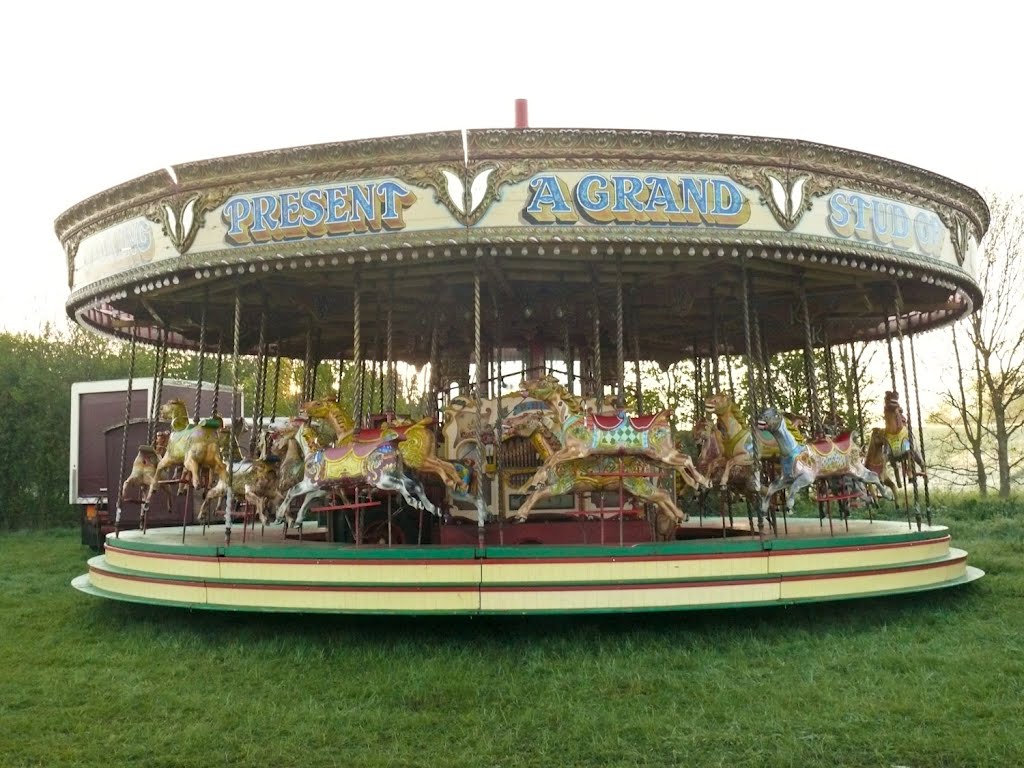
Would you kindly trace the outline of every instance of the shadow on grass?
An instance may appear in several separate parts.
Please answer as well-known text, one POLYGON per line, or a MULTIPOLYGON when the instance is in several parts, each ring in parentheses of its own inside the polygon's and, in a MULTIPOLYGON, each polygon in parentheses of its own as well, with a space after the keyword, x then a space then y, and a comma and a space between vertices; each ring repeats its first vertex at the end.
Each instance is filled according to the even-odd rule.
POLYGON ((106 615, 100 620, 123 628, 146 626, 163 635, 178 633, 212 641, 232 636, 255 640, 308 640, 331 644, 370 641, 380 644, 415 642, 422 645, 479 647, 482 643, 495 646, 569 640, 581 637, 616 639, 670 634, 682 644, 700 644, 721 636, 754 634, 766 641, 802 632, 819 634, 834 631, 848 637, 895 625, 910 626, 924 622, 954 622, 976 616, 989 591, 976 583, 953 589, 876 598, 866 598, 784 606, 662 612, 573 615, 487 616, 375 616, 324 614, 219 612, 112 602, 95 605, 94 610, 106 615))

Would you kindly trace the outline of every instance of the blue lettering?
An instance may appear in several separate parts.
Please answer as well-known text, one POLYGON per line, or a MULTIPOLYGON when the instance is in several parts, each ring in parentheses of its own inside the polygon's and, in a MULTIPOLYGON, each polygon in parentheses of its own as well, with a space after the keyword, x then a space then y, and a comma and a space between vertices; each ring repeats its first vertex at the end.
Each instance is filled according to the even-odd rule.
POLYGON ((644 183, 650 187, 650 193, 645 208, 648 213, 662 210, 667 213, 679 213, 679 209, 667 178, 660 176, 649 176, 644 179, 644 183))
POLYGON ((575 194, 577 204, 584 210, 595 213, 599 212, 607 208, 609 203, 609 196, 607 190, 608 181, 603 177, 595 174, 589 174, 580 180, 576 187, 575 194))
POLYGON ((743 201, 742 195, 731 181, 719 179, 711 180, 713 191, 713 213, 720 216, 731 216, 737 214, 741 209, 743 201))
POLYGON ((408 190, 396 183, 388 181, 381 183, 378 187, 378 194, 383 200, 383 209, 381 213, 381 218, 385 221, 390 221, 398 218, 400 214, 397 212, 396 198, 408 196, 408 190))
POLYGON ((242 234, 241 224, 249 218, 251 214, 251 205, 248 199, 239 197, 231 199, 225 207, 223 214, 229 225, 227 235, 229 236, 242 234))
POLYGON ((328 214, 327 223, 332 224, 346 223, 349 219, 348 202, 345 197, 349 187, 342 186, 340 187, 330 187, 326 189, 328 214))
POLYGON ((253 217, 253 222, 250 228, 250 233, 259 233, 274 229, 277 225, 276 216, 278 208, 278 201, 275 196, 267 195, 259 195, 253 197, 254 208, 253 217))
POLYGON ((299 215, 300 211, 299 196, 297 192, 288 192, 282 193, 280 197, 281 213, 281 228, 295 228, 299 226, 300 220, 299 215))
POLYGON ((694 213, 691 202, 695 204, 697 213, 702 214, 706 214, 708 209, 707 204, 707 188, 705 179, 696 179, 692 177, 685 177, 681 179, 682 183, 683 206, 681 210, 685 213, 694 213))
POLYGON ((618 213, 643 211, 643 203, 638 199, 638 195, 644 188, 640 178, 636 176, 617 175, 613 177, 615 193, 615 200, 611 210, 618 213))
POLYGON ((353 213, 353 221, 359 221, 372 222, 376 220, 375 211, 375 184, 371 183, 365 186, 365 188, 361 185, 353 185, 350 187, 353 213))
POLYGON ((535 178, 529 184, 531 195, 525 212, 535 217, 540 214, 553 213, 568 213, 572 210, 564 198, 558 181, 554 175, 543 175, 535 178))
POLYGON ((322 197, 322 190, 307 190, 302 194, 301 201, 301 205, 305 212, 302 217, 302 224, 309 228, 314 227, 322 223, 326 212, 324 206, 320 201, 322 197))

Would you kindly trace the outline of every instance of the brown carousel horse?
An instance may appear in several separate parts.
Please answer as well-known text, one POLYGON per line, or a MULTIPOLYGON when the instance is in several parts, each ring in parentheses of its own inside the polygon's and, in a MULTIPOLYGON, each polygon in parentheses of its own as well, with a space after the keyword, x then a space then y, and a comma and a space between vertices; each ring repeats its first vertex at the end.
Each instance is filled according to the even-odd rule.
MULTIPOLYGON (((653 462, 637 456, 593 455, 587 458, 566 461, 540 470, 544 476, 539 486, 533 490, 514 515, 520 522, 526 520, 536 504, 554 496, 570 493, 612 491, 621 488, 631 496, 656 506, 655 529, 660 540, 674 539, 677 524, 685 521, 689 518, 676 504, 672 494, 657 485, 653 478, 660 474, 660 468, 653 462)), ((553 430, 553 414, 549 410, 531 409, 507 418, 502 425, 502 440, 517 437, 529 438, 540 457, 546 462, 562 448, 553 430)), ((523 490, 530 490, 531 480, 523 490)))
POLYGON ((908 423, 896 392, 886 391, 884 399, 884 418, 885 422, 884 435, 888 448, 888 459, 894 471, 898 485, 901 481, 900 465, 903 464, 904 474, 909 475, 913 470, 914 463, 923 474, 924 469, 924 462, 911 437, 908 423))
POLYGON ((877 474, 881 480, 882 484, 889 488, 895 497, 897 487, 890 472, 889 459, 889 445, 883 428, 873 428, 871 433, 864 461, 866 467, 877 474))
POLYGON ((268 437, 265 431, 260 434, 258 455, 234 463, 228 476, 208 491, 200 507, 196 520, 205 521, 207 508, 216 509, 221 499, 226 496, 229 483, 234 500, 243 498, 255 508, 256 514, 263 525, 267 524, 266 510, 268 505, 277 505, 284 498, 279 488, 279 477, 280 459, 271 452, 268 437))
MULTIPOLYGON (((737 493, 747 500, 752 510, 759 503, 761 486, 758 474, 754 472, 752 455, 744 452, 730 454, 726 448, 727 442, 721 431, 708 419, 702 417, 693 427, 692 434, 694 441, 702 447, 696 463, 697 470, 720 488, 723 515, 729 500, 729 493, 737 493)), ((704 503, 708 491, 704 490, 700 502, 704 503)))
POLYGON ((540 487, 550 472, 563 462, 585 459, 593 455, 626 455, 646 458, 677 469, 681 478, 694 489, 709 486, 709 481, 696 470, 690 457, 674 446, 668 410, 652 415, 631 417, 624 414, 600 415, 584 411, 583 402, 566 390, 554 376, 548 376, 526 380, 521 383, 521 395, 545 401, 555 413, 558 423, 557 433, 562 447, 550 456, 528 485, 532 488, 540 487))

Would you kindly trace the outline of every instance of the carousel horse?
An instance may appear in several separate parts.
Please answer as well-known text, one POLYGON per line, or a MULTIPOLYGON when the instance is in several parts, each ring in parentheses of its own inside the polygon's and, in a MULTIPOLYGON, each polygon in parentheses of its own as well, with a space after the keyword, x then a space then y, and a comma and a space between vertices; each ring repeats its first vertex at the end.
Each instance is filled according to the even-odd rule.
MULTIPOLYGON (((703 451, 715 451, 717 447, 711 444, 712 434, 720 439, 720 467, 716 467, 720 476, 719 485, 723 488, 729 485, 731 473, 734 467, 753 467, 753 442, 745 414, 726 392, 708 396, 705 400, 705 410, 709 415, 714 414, 721 425, 721 431, 708 422, 705 432, 706 438, 703 451)), ((693 430, 694 439, 698 437, 698 421, 693 430)), ((708 475, 701 468, 702 474, 708 475)), ((777 444, 775 448, 777 454, 777 444)))
POLYGON ((889 445, 883 428, 873 428, 871 433, 864 461, 866 467, 877 474, 885 486, 889 488, 895 497, 897 486, 890 474, 889 459, 889 445))
POLYGON ((886 391, 884 399, 885 438, 888 445, 888 455, 889 461, 898 479, 900 473, 898 471, 900 463, 906 461, 906 467, 908 475, 912 468, 910 461, 917 465, 920 470, 924 471, 924 464, 923 459, 913 443, 910 434, 908 423, 896 392, 886 391))
POLYGON ((866 468, 861 460, 859 450, 850 433, 846 432, 835 439, 816 440, 801 445, 790 432, 782 415, 772 406, 763 411, 757 422, 757 429, 771 431, 779 446, 781 462, 781 475, 764 491, 761 501, 763 514, 767 514, 772 496, 782 490, 786 490, 786 508, 791 514, 798 490, 811 486, 820 478, 844 478, 852 476, 866 485, 870 484, 879 488, 886 499, 893 498, 876 473, 866 468))
POLYGON ((380 430, 364 430, 343 446, 324 448, 320 446, 308 422, 300 419, 297 423, 280 431, 274 445, 275 452, 293 450, 288 441, 295 441, 303 457, 304 470, 302 479, 289 489, 278 506, 277 519, 285 518, 292 500, 301 496, 305 497, 294 522, 300 526, 306 512, 313 500, 325 497, 328 487, 365 483, 381 490, 399 492, 411 507, 428 511, 436 516, 440 516, 440 512, 427 496, 423 487, 419 482, 405 474, 403 458, 398 445, 406 439, 402 431, 409 428, 384 424, 380 430))
POLYGON ((197 517, 197 521, 205 521, 207 509, 216 509, 221 499, 226 496, 229 483, 234 499, 244 499, 254 507, 257 515, 263 525, 267 524, 266 509, 268 504, 277 505, 282 501, 283 495, 279 489, 279 475, 280 459, 271 452, 266 432, 262 432, 259 441, 259 449, 256 456, 233 463, 229 476, 208 491, 200 507, 197 517))
POLYGON ((677 524, 685 521, 689 518, 676 504, 672 494, 657 485, 652 478, 644 475, 659 474, 659 469, 654 462, 635 455, 620 456, 600 454, 550 465, 547 463, 561 448, 553 429, 553 422, 550 410, 525 410, 508 418, 502 423, 502 438, 522 437, 529 438, 538 454, 546 463, 537 474, 544 473, 537 488, 530 488, 537 476, 524 486, 523 491, 532 491, 517 511, 515 517, 520 522, 525 521, 536 504, 551 497, 568 493, 613 491, 621 488, 630 495, 656 507, 658 511, 655 528, 661 540, 673 539, 677 524), (626 476, 617 476, 620 471, 626 476))
MULTIPOLYGON (((166 449, 168 433, 164 432, 158 432, 155 437, 153 445, 141 445, 133 462, 131 472, 122 485, 122 500, 127 499, 131 488, 136 487, 148 489, 153 483, 156 470, 161 457, 166 449)), ((168 501, 168 509, 170 509, 171 497, 170 491, 164 486, 160 487, 168 501)))
POLYGON ((584 411, 583 401, 568 392, 554 376, 524 380, 521 385, 522 396, 545 401, 555 413, 559 423, 557 433, 561 447, 549 457, 528 485, 531 490, 541 486, 550 471, 563 462, 585 459, 593 455, 627 455, 652 460, 679 470, 680 477, 693 489, 709 486, 709 481, 696 470, 690 457, 677 449, 673 443, 668 410, 649 416, 628 417, 624 414, 598 415, 584 411))
POLYGON ((185 404, 178 398, 163 404, 160 409, 160 419, 170 423, 170 432, 166 450, 154 470, 146 499, 148 503, 161 477, 168 469, 180 466, 190 473, 193 489, 198 490, 203 483, 201 469, 209 470, 210 480, 205 487, 213 487, 217 482, 226 481, 227 469, 221 456, 219 432, 224 422, 217 416, 200 421, 197 425, 191 424, 185 404))
MULTIPOLYGON (((459 471, 451 463, 436 457, 436 442, 434 432, 430 427, 432 419, 426 418, 413 423, 388 422, 404 438, 400 442, 400 450, 404 464, 419 472, 436 475, 450 489, 464 490, 459 471)), ((354 436, 354 424, 335 401, 316 400, 302 404, 300 411, 313 418, 324 418, 338 436, 332 445, 339 448, 361 440, 375 430, 365 430, 354 436)))
MULTIPOLYGON (((753 460, 751 455, 745 452, 730 455, 726 447, 729 443, 720 430, 709 419, 701 418, 693 427, 692 434, 694 441, 702 447, 696 462, 697 470, 725 493, 732 491, 739 493, 753 506, 758 503, 761 489, 760 479, 753 469, 753 460)), ((723 510, 728 500, 723 494, 723 510)), ((704 498, 710 489, 706 489, 701 493, 704 498)), ((747 435, 749 440, 749 429, 747 435)))

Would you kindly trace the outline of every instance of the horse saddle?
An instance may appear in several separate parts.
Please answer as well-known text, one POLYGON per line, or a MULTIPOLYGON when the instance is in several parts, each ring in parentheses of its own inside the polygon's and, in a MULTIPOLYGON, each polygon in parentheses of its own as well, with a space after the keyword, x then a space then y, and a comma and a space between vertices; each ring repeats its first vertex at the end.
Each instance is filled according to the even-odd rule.
POLYGON ((618 429, 628 422, 629 426, 635 431, 641 432, 649 430, 660 414, 637 416, 628 416, 616 414, 606 415, 591 414, 589 417, 591 424, 598 429, 605 431, 613 431, 618 429))
POLYGON ((817 438, 812 440, 807 444, 811 447, 820 455, 826 455, 834 451, 838 451, 844 453, 848 453, 852 445, 852 431, 847 431, 842 433, 834 438, 817 438))

